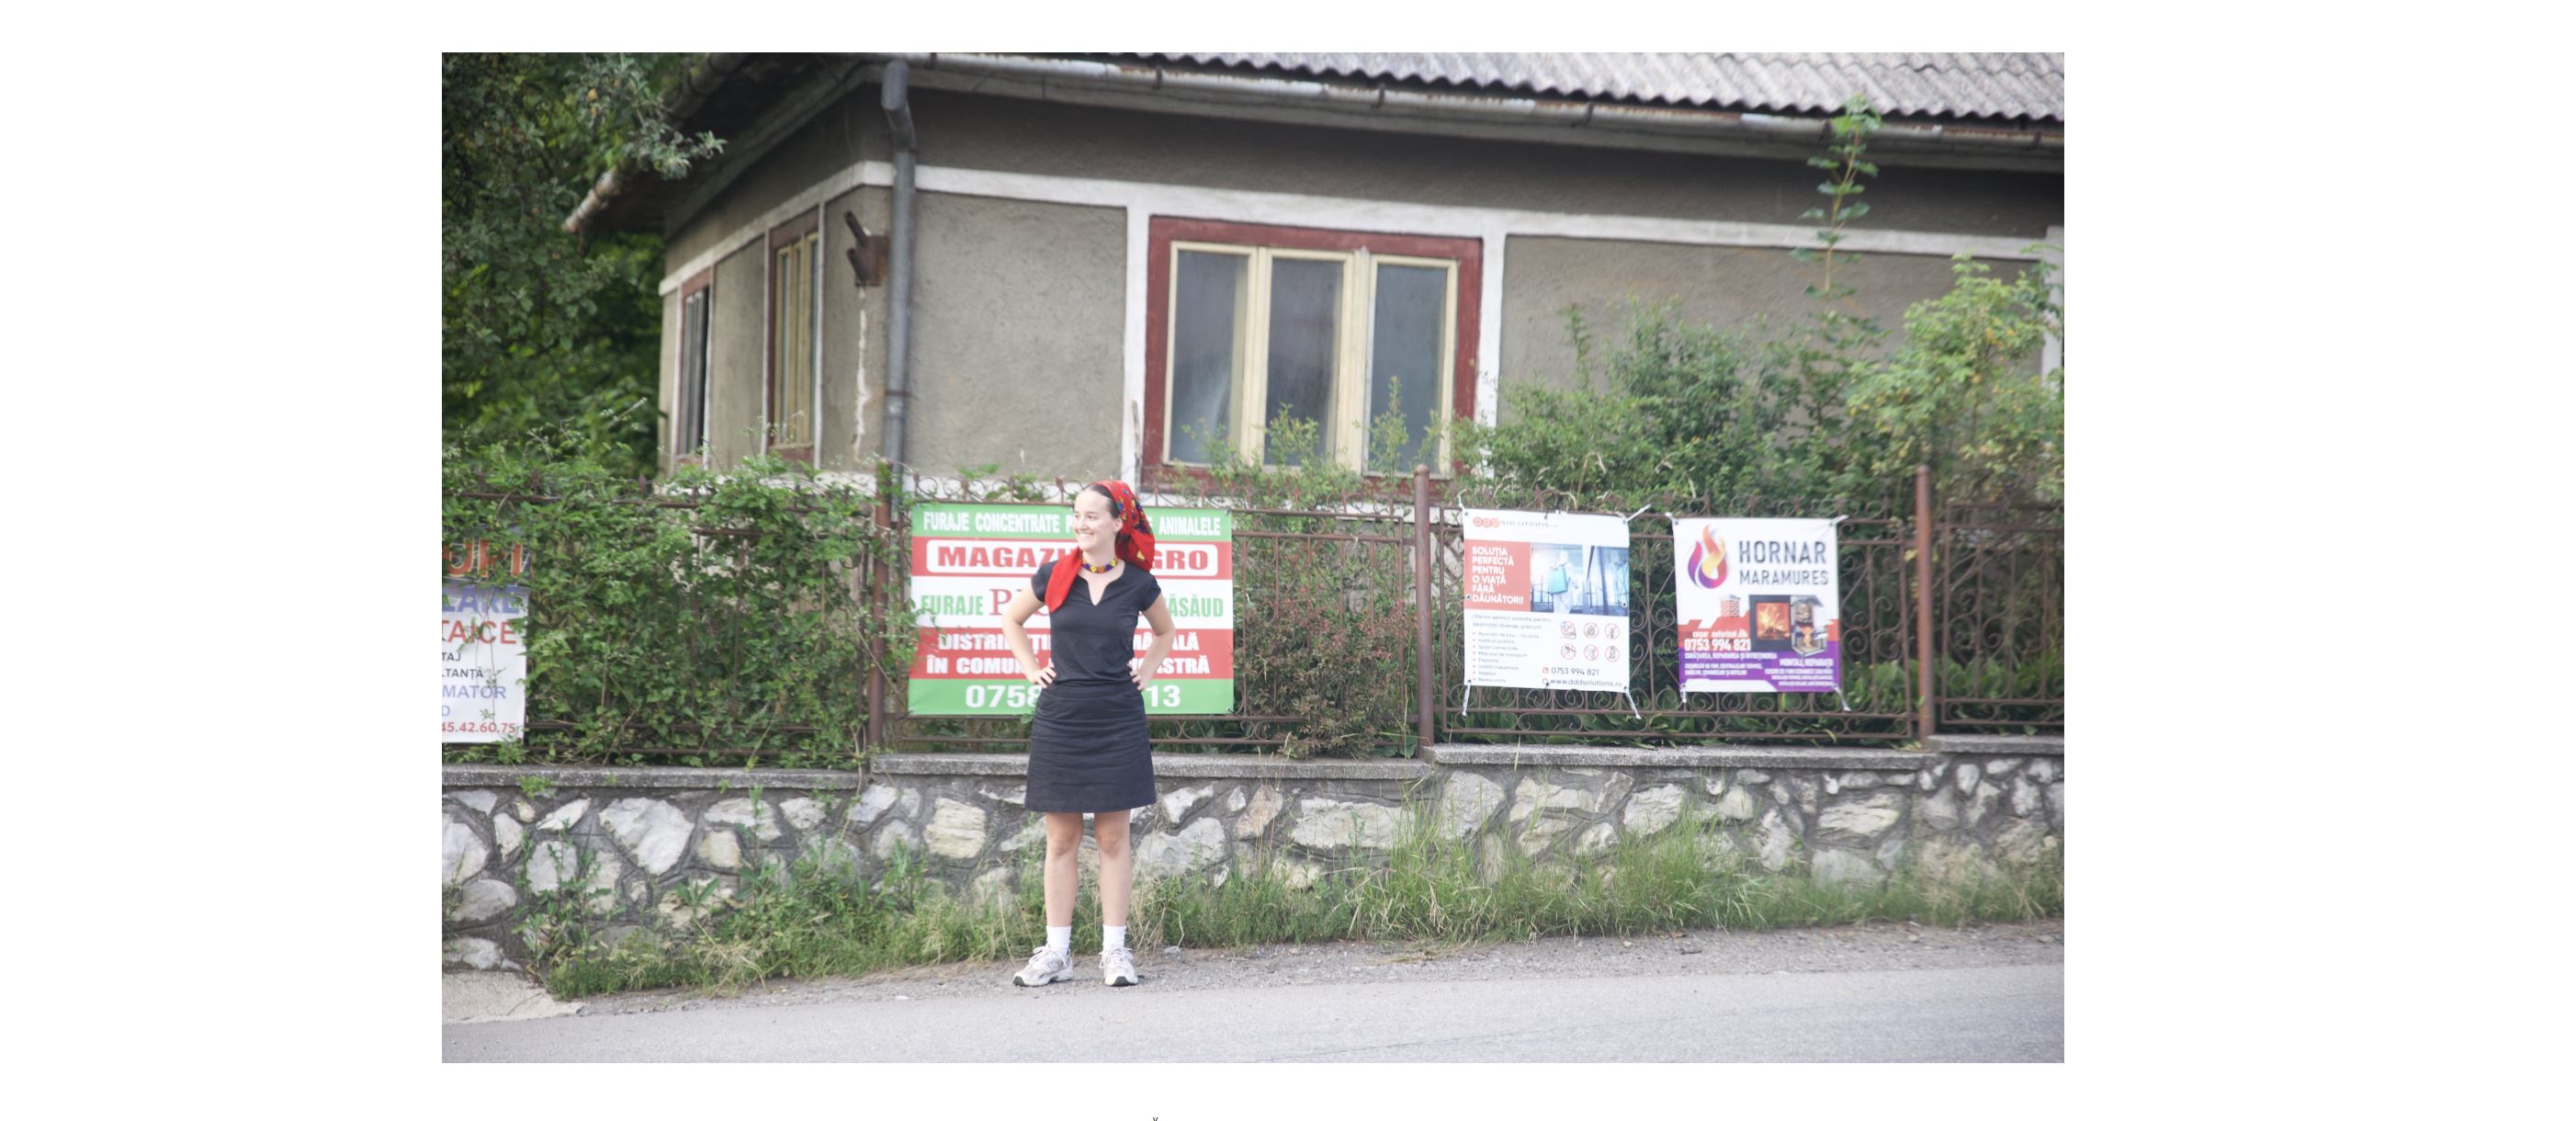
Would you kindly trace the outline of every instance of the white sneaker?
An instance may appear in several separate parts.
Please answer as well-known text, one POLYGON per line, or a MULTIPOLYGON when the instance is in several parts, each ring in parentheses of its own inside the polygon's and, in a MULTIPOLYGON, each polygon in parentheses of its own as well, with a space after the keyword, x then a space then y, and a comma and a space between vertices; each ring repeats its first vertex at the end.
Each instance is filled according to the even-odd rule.
POLYGON ((1100 956, 1105 984, 1118 987, 1137 985, 1137 976, 1131 950, 1123 947, 1105 948, 1100 956))
POLYGON ((1051 947, 1041 946, 1033 953, 1026 966, 1011 978, 1014 984, 1023 987, 1037 987, 1061 980, 1070 980, 1074 975, 1068 955, 1051 947))

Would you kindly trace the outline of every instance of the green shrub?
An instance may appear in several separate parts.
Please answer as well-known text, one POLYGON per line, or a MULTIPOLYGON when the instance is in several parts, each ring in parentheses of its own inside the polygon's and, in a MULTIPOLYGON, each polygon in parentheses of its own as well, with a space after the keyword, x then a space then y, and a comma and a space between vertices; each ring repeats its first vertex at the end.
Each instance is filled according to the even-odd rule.
POLYGON ((899 595, 872 611, 853 591, 862 559, 902 564, 895 536, 872 531, 873 497, 856 486, 818 481, 800 465, 763 458, 726 474, 685 468, 654 488, 619 474, 594 443, 571 427, 547 438, 446 450, 443 536, 450 544, 483 541, 504 554, 515 545, 526 550, 528 718, 563 725, 529 732, 519 742, 451 748, 449 757, 467 761, 583 761, 707 763, 741 758, 792 766, 851 766, 864 725, 869 646, 881 636, 888 644, 885 666, 900 682, 913 642, 912 618, 899 595))
MULTIPOLYGON (((1409 521, 1350 521, 1260 513, 1279 510, 1410 516, 1411 469, 1382 454, 1370 475, 1323 456, 1319 426, 1281 416, 1265 433, 1265 456, 1294 465, 1290 471, 1256 465, 1222 439, 1208 441, 1213 462, 1206 479, 1166 487, 1170 504, 1232 506, 1236 514, 1235 639, 1237 710, 1248 715, 1290 717, 1293 723, 1247 725, 1210 721, 1186 724, 1192 735, 1228 731, 1280 737, 1285 757, 1411 755, 1414 618, 1409 521), (1239 535, 1243 531, 1305 534, 1298 538, 1260 538, 1239 535)), ((1401 404, 1392 400, 1371 423, 1370 447, 1402 449, 1401 404)))

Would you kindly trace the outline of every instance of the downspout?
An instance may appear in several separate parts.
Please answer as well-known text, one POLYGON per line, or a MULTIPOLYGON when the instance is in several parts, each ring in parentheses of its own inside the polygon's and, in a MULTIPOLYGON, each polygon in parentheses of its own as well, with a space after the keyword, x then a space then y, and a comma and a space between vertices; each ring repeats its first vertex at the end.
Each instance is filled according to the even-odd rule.
POLYGON ((907 95, 908 64, 900 60, 887 63, 882 79, 881 104, 887 116, 894 149, 890 259, 887 282, 889 310, 889 342, 886 361, 884 457, 899 464, 906 462, 911 280, 915 224, 914 213, 917 142, 907 95))

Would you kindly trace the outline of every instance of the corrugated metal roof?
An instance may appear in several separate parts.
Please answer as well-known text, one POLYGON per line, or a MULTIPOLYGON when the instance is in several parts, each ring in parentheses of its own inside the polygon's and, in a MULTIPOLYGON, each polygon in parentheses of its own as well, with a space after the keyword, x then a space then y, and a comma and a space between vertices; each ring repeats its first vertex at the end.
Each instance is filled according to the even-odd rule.
POLYGON ((1866 93, 1883 114, 2036 120, 2064 123, 2064 55, 2058 53, 1260 53, 1140 53, 1123 56, 1209 66, 1262 69, 1373 80, 1416 81, 1574 99, 1605 99, 1766 112, 1831 113, 1854 93, 1866 93))

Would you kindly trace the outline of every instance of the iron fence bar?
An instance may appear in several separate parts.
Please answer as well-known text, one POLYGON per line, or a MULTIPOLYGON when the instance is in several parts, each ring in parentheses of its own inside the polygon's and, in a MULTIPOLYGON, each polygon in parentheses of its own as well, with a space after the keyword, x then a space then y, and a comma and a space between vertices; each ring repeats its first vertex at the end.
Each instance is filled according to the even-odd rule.
POLYGON ((1435 741, 1435 715, 1432 702, 1431 675, 1431 600, 1428 516, 1429 506, 1429 474, 1427 466, 1418 464, 1414 470, 1413 551, 1414 598, 1416 605, 1416 640, 1417 744, 1426 747, 1435 741))
POLYGON ((1912 738, 1907 731, 1827 733, 1793 733, 1756 730, 1733 731, 1679 732, 1633 730, 1543 729, 1453 729, 1450 737, 1453 742, 1507 736, 1522 740, 1533 738, 1586 738, 1593 737, 1638 738, 1647 737, 1744 740, 1749 739, 1769 739, 1826 742, 1848 742, 1858 740, 1882 740, 1899 742, 1912 738))
MULTIPOLYGON (((1905 720, 1909 714, 1905 712, 1846 712, 1822 709, 1812 711, 1794 710, 1715 709, 1687 710, 1646 708, 1640 710, 1646 718, 1663 717, 1682 719, 1788 719, 1792 720, 1825 719, 1853 721, 1876 720, 1905 720)), ((1468 707, 1465 712, 1505 715, 1616 715, 1620 708, 1557 708, 1487 707, 1468 707)))
POLYGON ((1920 690, 1916 735, 1918 739, 1933 735, 1937 728, 1936 639, 1932 611, 1932 545, 1933 519, 1930 471, 1928 465, 1918 465, 1915 476, 1916 617, 1920 690))
POLYGON ((1265 539, 1284 539, 1318 541, 1346 541, 1375 544, 1401 545, 1409 543, 1410 538, 1379 534, 1318 534, 1287 531, 1263 531, 1237 528, 1232 531, 1234 537, 1265 539))
MULTIPOLYGON (((731 746, 709 747, 640 745, 584 750, 538 745, 521 745, 529 755, 557 755, 569 757, 602 759, 636 755, 650 756, 773 755, 790 754, 789 750, 776 747, 759 747, 731 746)), ((450 756, 470 754, 491 748, 490 744, 442 744, 442 754, 450 756)), ((798 754, 814 754, 810 752, 792 752, 798 754)))
MULTIPOLYGON (((1212 500, 1182 495, 1157 495, 1164 501, 1140 500, 1147 508, 1202 508, 1222 510, 1231 514, 1319 519, 1405 522, 1408 516, 1400 509, 1381 512, 1359 511, 1326 511, 1233 507, 1212 500)), ((968 498, 924 497, 916 496, 915 501, 948 504, 964 504, 1043 509, 1062 509, 1064 502, 1029 502, 968 498)))
MULTIPOLYGON (((897 736, 896 743, 977 743, 1003 745, 1010 744, 1026 744, 1025 740, 1008 737, 955 735, 951 736, 897 736)), ((1155 744, 1195 743, 1228 744, 1283 745, 1288 741, 1280 738, 1169 737, 1155 739, 1155 744)))
MULTIPOLYGON (((444 497, 505 502, 524 502, 536 504, 556 504, 566 500, 561 496, 507 492, 445 490, 441 492, 444 497)), ((608 498, 599 500, 609 504, 691 510, 703 509, 706 503, 684 499, 654 499, 608 498)), ((826 508, 815 506, 788 506, 783 512, 799 514, 829 513, 826 508)))
MULTIPOLYGON (((886 705, 890 687, 884 667, 888 649, 883 622, 886 616, 886 566, 873 553, 867 557, 867 596, 873 618, 877 624, 871 643, 871 662, 868 694, 869 710, 862 752, 874 751, 885 745, 886 705)), ((871 518, 878 528, 892 528, 892 495, 881 487, 871 518)))
MULTIPOLYGON (((1181 714, 1149 714, 1146 718, 1150 723, 1194 722, 1270 723, 1287 724, 1301 724, 1306 722, 1305 718, 1283 715, 1181 714)), ((929 714, 931 715, 905 715, 894 719, 905 722, 969 720, 1016 720, 1016 717, 929 714)))
MULTIPOLYGON (((1896 546, 1896 544, 1915 544, 1907 539, 1893 539, 1892 535, 1889 539, 1834 539, 1834 545, 1839 549, 1858 549, 1862 546, 1896 546)), ((1672 541, 1672 533, 1628 533, 1628 538, 1632 541, 1672 541)))
MULTIPOLYGON (((556 719, 528 720, 521 725, 529 731, 564 731, 576 727, 574 722, 556 719)), ((764 729, 769 732, 792 734, 814 734, 824 730, 816 726, 803 724, 780 724, 764 729)), ((670 730, 678 732, 694 732, 703 730, 705 725, 694 722, 681 722, 670 725, 670 730)))

